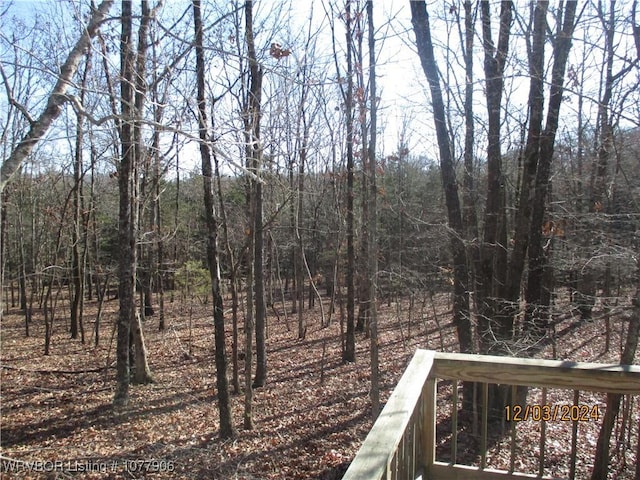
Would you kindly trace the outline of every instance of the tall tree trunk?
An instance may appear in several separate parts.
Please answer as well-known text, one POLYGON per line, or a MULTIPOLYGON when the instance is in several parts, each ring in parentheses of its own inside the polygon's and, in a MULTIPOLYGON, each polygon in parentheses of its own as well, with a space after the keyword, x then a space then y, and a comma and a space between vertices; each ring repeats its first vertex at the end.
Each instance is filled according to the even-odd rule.
POLYGON ((347 60, 347 90, 344 95, 345 105, 346 129, 347 171, 347 211, 346 215, 347 259, 347 265, 345 274, 347 286, 347 297, 346 342, 343 357, 343 362, 355 362, 355 288, 354 281, 355 259, 354 236, 354 155, 353 98, 354 92, 353 75, 354 71, 352 58, 353 40, 351 2, 346 2, 345 16, 346 28, 347 60))
POLYGON ((377 229, 378 216, 377 207, 376 156, 377 114, 376 63, 375 34, 373 16, 373 0, 367 0, 369 67, 369 91, 370 131, 367 156, 368 160, 369 192, 368 199, 369 207, 367 220, 369 237, 368 242, 368 307, 370 341, 371 389, 370 394, 372 406, 372 419, 376 419, 379 413, 380 403, 378 336, 377 309, 378 240, 377 229))
POLYGON ((201 17, 200 0, 193 0, 195 39, 199 136, 200 140, 200 149, 204 191, 205 216, 207 227, 207 259, 211 281, 213 304, 215 347, 216 379, 218 394, 218 407, 220 418, 220 438, 227 438, 232 437, 234 433, 227 375, 227 361, 225 343, 225 328, 223 304, 220 282, 220 272, 217 243, 218 225, 215 210, 211 155, 209 148, 210 140, 207 125, 207 113, 205 95, 205 68, 203 38, 203 27, 201 17))
POLYGON ((463 54, 465 63, 465 92, 464 107, 465 127, 464 150, 463 154, 464 162, 463 191, 463 226, 465 230, 465 237, 469 243, 468 253, 469 271, 469 285, 473 285, 475 281, 475 272, 478 268, 479 256, 478 236, 479 236, 476 206, 476 189, 474 181, 474 150, 475 136, 473 104, 474 81, 473 68, 473 51, 475 31, 474 22, 474 14, 471 1, 467 0, 464 3, 465 19, 464 40, 460 39, 464 50, 463 54))
MULTIPOLYGON (((0 194, 0 324, 3 317, 5 306, 4 298, 3 294, 4 290, 4 279, 5 275, 6 259, 7 221, 7 198, 8 196, 6 191, 2 191, 0 194)), ((13 282, 11 282, 12 307, 15 305, 13 301, 13 282)))
MULTIPOLYGON (((637 51, 637 55, 640 59, 640 23, 637 22, 636 17, 637 7, 638 1, 634 0, 632 4, 632 12, 631 16, 632 22, 632 28, 634 37, 634 41, 637 51)), ((638 464, 640 467, 640 462, 638 464)))
MULTIPOLYGON (((449 135, 447 129, 445 112, 437 65, 435 60, 428 13, 424 2, 411 2, 412 22, 421 63, 430 88, 440 160, 441 177, 444 190, 449 230, 449 240, 453 263, 453 320, 455 325, 461 352, 470 353, 474 351, 469 302, 469 273, 466 247, 464 243, 464 226, 449 135)), ((463 401, 469 406, 474 399, 474 385, 466 382, 463 386, 463 401)))
POLYGON ((244 326, 245 330, 245 337, 244 352, 245 356, 244 367, 244 389, 244 402, 243 427, 246 431, 254 429, 253 414, 253 388, 251 379, 253 364, 253 336, 255 327, 254 318, 253 286, 254 272, 254 265, 251 260, 253 252, 253 233, 250 233, 249 246, 247 253, 247 258, 248 262, 246 280, 246 310, 244 326))
POLYGON ((250 84, 248 102, 249 137, 247 144, 247 159, 250 163, 250 170, 254 176, 251 180, 253 195, 253 218, 252 227, 254 239, 253 245, 254 251, 254 292, 255 314, 256 358, 256 372, 253 383, 253 387, 261 387, 266 383, 267 371, 266 332, 266 311, 264 293, 263 257, 264 249, 263 221, 262 212, 263 208, 261 171, 262 155, 262 148, 260 142, 260 125, 263 70, 257 61, 253 25, 253 0, 246 0, 245 5, 245 32, 249 64, 250 84))
POLYGON ((533 32, 528 54, 529 62, 529 76, 530 80, 528 104, 528 112, 529 120, 526 144, 524 151, 524 162, 520 184, 518 209, 516 214, 513 247, 507 274, 507 283, 504 290, 505 294, 506 308, 510 313, 512 323, 519 310, 519 299, 527 251, 529 244, 529 233, 531 225, 531 215, 535 190, 535 180, 540 154, 540 141, 541 137, 544 105, 544 49, 546 37, 546 19, 548 2, 540 1, 536 3, 533 17, 533 32))
POLYGON ((134 291, 135 266, 136 262, 134 227, 131 201, 135 154, 135 145, 133 129, 134 105, 134 55, 132 47, 132 0, 122 0, 120 51, 121 59, 121 111, 122 119, 120 123, 121 157, 118 170, 119 200, 119 225, 118 229, 119 249, 118 273, 119 281, 118 293, 119 307, 117 330, 116 379, 117 384, 113 405, 119 407, 127 404, 130 379, 129 339, 135 306, 134 291))
POLYGON ((449 134, 447 130, 444 104, 439 79, 438 68, 435 60, 428 15, 425 2, 411 2, 412 22, 421 63, 430 88, 439 153, 441 173, 448 219, 450 245, 453 261, 454 301, 454 321, 460 345, 460 351, 467 353, 472 352, 473 347, 469 312, 468 279, 468 271, 461 209, 449 134))
POLYGON ((529 237, 529 265, 527 286, 525 296, 527 306, 525 315, 524 328, 538 338, 546 332, 548 321, 548 310, 550 298, 550 293, 543 291, 545 287, 544 277, 547 266, 545 251, 544 239, 542 234, 546 202, 549 186, 552 160, 554 152, 555 139, 559 121, 559 114, 562 101, 565 72, 573 34, 577 2, 566 2, 563 17, 563 25, 556 36, 554 50, 554 61, 552 69, 552 79, 546 125, 540 139, 539 152, 539 160, 535 180, 535 187, 529 237))
POLYGON ((599 141, 593 170, 591 207, 591 211, 608 211, 606 190, 607 176, 611 154, 613 150, 613 125, 609 109, 613 94, 614 82, 613 66, 615 51, 614 39, 615 31, 615 1, 610 1, 609 18, 605 18, 605 13, 602 7, 602 2, 598 2, 598 12, 605 34, 605 67, 602 95, 598 104, 598 129, 596 134, 599 141))
MULTIPOLYGON (((144 115, 144 106, 147 91, 146 72, 146 58, 148 39, 148 32, 151 15, 147 0, 141 0, 141 18, 138 33, 138 39, 134 75, 134 118, 133 122, 134 152, 131 205, 132 217, 132 236, 134 244, 134 256, 138 255, 136 245, 142 217, 140 213, 141 184, 139 170, 143 163, 148 164, 148 154, 143 147, 141 128, 141 121, 144 115)), ((133 324, 131 330, 132 345, 135 357, 130 359, 135 367, 134 382, 138 384, 144 384, 153 382, 147 357, 147 352, 144 342, 143 327, 142 320, 147 311, 149 296, 145 290, 149 287, 147 280, 150 275, 150 265, 146 260, 143 277, 142 300, 140 307, 140 314, 132 317, 133 324)), ((138 263, 138 258, 134 257, 134 291, 135 293, 136 279, 135 274, 138 263)), ((145 167, 145 174, 149 170, 145 167)))
POLYGON ((234 393, 236 394, 240 393, 239 370, 239 333, 238 322, 239 296, 238 263, 234 255, 229 238, 228 221, 222 191, 222 186, 218 158, 214 153, 214 165, 217 184, 219 206, 223 232, 224 246, 225 252, 229 260, 230 289, 232 305, 232 381, 234 393))
MULTIPOLYGON (((148 287, 149 292, 148 299, 149 307, 145 306, 145 315, 150 315, 154 313, 151 299, 152 287, 154 283, 158 293, 159 317, 158 327, 160 331, 165 330, 164 281, 163 275, 165 270, 164 259, 164 240, 162 232, 162 225, 161 216, 162 212, 160 199, 161 191, 161 182, 163 174, 160 150, 160 134, 159 129, 155 127, 149 155, 152 163, 152 198, 150 212, 150 223, 153 241, 150 265, 150 277, 148 287)), ((167 103, 168 91, 170 82, 167 82, 162 97, 158 90, 159 82, 157 69, 153 68, 152 98, 154 114, 154 120, 157 125, 161 124, 164 112, 164 107, 167 103)), ((156 48, 157 41, 153 35, 152 29, 150 41, 152 48, 152 65, 158 65, 158 60, 156 48)))
MULTIPOLYGON (((294 270, 297 296, 298 338, 305 339, 307 327, 304 316, 304 268, 305 256, 303 238, 301 232, 301 227, 303 219, 304 205, 304 184, 305 166, 307 154, 306 136, 307 134, 305 112, 302 104, 301 114, 303 123, 305 124, 302 142, 298 156, 299 162, 297 180, 297 197, 295 221, 295 257, 294 270)), ((303 98, 302 102, 306 101, 303 98)))
MULTIPOLYGON (((368 156, 368 141, 369 133, 367 122, 367 108, 365 94, 364 68, 357 68, 355 73, 357 81, 356 85, 356 103, 361 141, 362 183, 360 187, 362 191, 361 200, 361 216, 363 220, 360 238, 360 255, 357 269, 358 297, 358 312, 356 322, 356 332, 363 332, 367 329, 369 320, 370 282, 369 245, 370 229, 369 194, 370 190, 369 177, 369 164, 371 160, 368 156)), ((356 52, 356 65, 364 65, 363 39, 364 35, 361 15, 356 15, 356 23, 355 28, 357 41, 356 52)), ((368 336, 370 331, 365 331, 368 336)))
POLYGON ((477 274, 478 312, 478 320, 481 350, 484 353, 503 351, 503 342, 510 340, 513 332, 513 326, 508 315, 504 310, 505 304, 499 300, 502 294, 501 289, 506 282, 506 258, 507 252, 506 237, 505 188, 502 170, 501 133, 501 105, 504 83, 504 70, 508 52, 513 6, 511 1, 503 1, 501 4, 498 45, 493 44, 489 2, 481 2, 481 9, 483 40, 486 101, 488 113, 487 180, 487 195, 484 225, 484 234, 481 249, 480 270, 477 274))
MULTIPOLYGON (((82 302, 84 294, 85 276, 82 259, 84 255, 80 252, 85 242, 81 242, 82 232, 84 223, 81 209, 83 190, 82 186, 84 181, 83 166, 83 145, 84 135, 82 114, 76 113, 76 137, 73 174, 74 176, 73 199, 72 258, 72 267, 73 295, 71 300, 70 329, 71 338, 76 339, 80 329, 82 333, 82 343, 84 343, 84 330, 82 326, 82 302)), ((80 103, 84 105, 85 90, 88 74, 91 68, 91 52, 87 51, 85 67, 80 86, 80 103)))

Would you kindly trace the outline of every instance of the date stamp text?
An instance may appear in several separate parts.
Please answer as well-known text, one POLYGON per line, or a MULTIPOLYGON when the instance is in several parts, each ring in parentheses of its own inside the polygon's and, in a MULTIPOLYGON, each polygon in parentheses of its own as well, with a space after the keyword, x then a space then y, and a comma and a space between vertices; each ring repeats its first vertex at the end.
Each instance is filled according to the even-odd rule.
POLYGON ((592 405, 583 404, 579 405, 563 404, 515 404, 505 406, 505 418, 507 422, 540 421, 548 422, 563 421, 579 422, 598 421, 601 415, 600 406, 596 404, 592 405))

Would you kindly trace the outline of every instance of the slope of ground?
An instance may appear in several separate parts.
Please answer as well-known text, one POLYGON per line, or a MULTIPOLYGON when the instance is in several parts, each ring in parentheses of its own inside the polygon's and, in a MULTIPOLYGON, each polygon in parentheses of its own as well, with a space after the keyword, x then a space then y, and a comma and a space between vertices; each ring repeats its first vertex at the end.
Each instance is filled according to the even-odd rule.
MULTIPOLYGON (((368 339, 361 335, 357 339, 357 363, 341 363, 341 326, 337 313, 330 327, 321 329, 319 308, 304 312, 309 326, 305 340, 297 340, 294 316, 285 317, 283 305, 276 305, 278 317, 270 313, 268 331, 269 384, 255 392, 254 407, 255 430, 242 430, 243 394, 232 396, 237 437, 223 441, 219 439, 213 355, 213 330, 209 305, 167 301, 167 329, 159 333, 156 318, 149 318, 145 325, 150 364, 156 383, 132 387, 129 407, 116 413, 111 406, 115 382, 114 362, 116 301, 107 302, 101 325, 100 345, 93 347, 94 304, 88 303, 85 320, 87 343, 69 339, 61 305, 55 325, 50 356, 44 356, 44 329, 42 317, 35 313, 29 338, 24 335, 24 318, 19 311, 9 311, 3 319, 1 345, 1 434, 2 478, 103 478, 340 479, 371 426, 369 399, 368 339)), ((417 347, 456 352, 457 345, 450 321, 448 295, 441 295, 380 304, 381 377, 385 401, 417 347)), ((584 361, 618 362, 624 321, 612 321, 611 348, 604 353, 604 329, 600 320, 578 326, 570 315, 564 315, 565 320, 557 326, 557 344, 547 346, 541 356, 584 361)), ((570 435, 570 425, 551 425, 563 432, 546 435, 554 442, 545 461, 558 472, 566 467, 561 451, 570 435)), ((618 463, 635 464, 637 417, 629 427, 630 448, 623 448, 618 463)), ((508 461, 508 439, 497 439, 489 454, 498 464, 508 461)), ((442 442, 440 456, 445 446, 447 409, 444 399, 439 415, 442 442)), ((535 464, 535 454, 523 450, 522 465, 535 464)), ((580 434, 591 442, 597 435, 597 424, 580 434)), ((521 435, 535 435, 536 425, 522 426, 521 435)), ((588 471, 588 459, 580 457, 582 471, 588 471)), ((441 396, 446 400, 449 387, 442 385, 441 396)))

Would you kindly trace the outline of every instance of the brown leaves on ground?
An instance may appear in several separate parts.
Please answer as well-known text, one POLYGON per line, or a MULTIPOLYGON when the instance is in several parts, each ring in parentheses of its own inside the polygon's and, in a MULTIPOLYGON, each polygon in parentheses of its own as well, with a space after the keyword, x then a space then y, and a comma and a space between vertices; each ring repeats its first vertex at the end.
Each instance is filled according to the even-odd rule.
MULTIPOLYGON (((129 406, 122 411, 113 411, 115 331, 117 301, 108 303, 101 322, 101 344, 94 349, 92 336, 96 306, 89 301, 85 313, 86 344, 70 339, 61 308, 58 312, 50 356, 44 356, 44 327, 42 318, 35 314, 29 339, 24 337, 24 319, 20 311, 8 311, 2 322, 2 386, 1 454, 3 478, 101 478, 340 479, 370 428, 368 338, 358 336, 356 364, 342 364, 339 314, 335 314, 331 327, 321 329, 319 308, 305 312, 309 327, 305 341, 296 340, 295 316, 289 315, 291 330, 287 331, 283 306, 276 305, 280 319, 268 318, 268 385, 254 392, 254 431, 242 431, 243 393, 232 396, 237 437, 226 441, 219 440, 213 353, 213 330, 210 305, 186 305, 167 302, 167 330, 159 333, 155 316, 147 320, 144 328, 155 384, 132 387, 129 406), (14 461, 34 462, 27 467, 14 461)), ((417 347, 457 351, 453 326, 447 322, 448 295, 436 295, 437 321, 428 295, 411 302, 381 304, 379 315, 382 397, 385 402, 417 347)), ((585 361, 618 362, 623 321, 613 321, 612 349, 603 355, 604 331, 602 320, 577 326, 570 315, 558 326, 557 357, 585 361)), ((571 423, 557 423, 547 425, 546 473, 566 474, 566 449, 571 439, 571 423)), ((541 424, 523 421, 518 427, 518 456, 516 469, 537 473, 536 451, 541 424)), ((447 456, 447 418, 450 414, 451 384, 441 383, 439 406, 439 456, 447 456)), ((508 469, 510 442, 508 434, 494 439, 488 454, 492 466, 508 469)), ((579 442, 593 449, 599 423, 580 425, 579 442)), ((624 448, 618 462, 635 465, 634 451, 624 448)), ((586 453, 580 453, 578 472, 586 472, 591 461, 586 453)), ((465 451, 465 442, 474 442, 474 436, 460 434, 458 452, 465 451)), ((571 401, 561 397, 551 391, 546 403, 571 401)), ((637 417, 628 428, 635 446, 637 417)), ((581 402, 604 402, 601 396, 581 398, 581 402)), ((539 391, 530 390, 531 403, 538 402, 539 391)), ((543 356, 551 358, 552 346, 547 346, 543 356)), ((227 319, 230 354, 230 314, 227 319)))

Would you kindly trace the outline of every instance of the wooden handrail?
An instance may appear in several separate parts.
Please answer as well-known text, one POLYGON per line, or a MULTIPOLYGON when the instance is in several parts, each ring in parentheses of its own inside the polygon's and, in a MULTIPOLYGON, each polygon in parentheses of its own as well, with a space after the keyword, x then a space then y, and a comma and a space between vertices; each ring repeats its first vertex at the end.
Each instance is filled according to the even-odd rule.
POLYGON ((418 471, 431 474, 433 479, 443 478, 512 479, 539 478, 539 476, 448 464, 435 461, 435 396, 437 379, 478 382, 486 384, 500 384, 626 394, 640 394, 640 366, 532 359, 437 352, 424 350, 417 350, 409 365, 343 478, 347 480, 415 479, 418 471))
POLYGON ((611 364, 603 364, 555 360, 549 360, 436 352, 432 373, 436 378, 524 386, 572 389, 625 394, 640 394, 640 366, 611 364))
POLYGON ((387 473, 394 455, 409 423, 421 402, 422 387, 426 382, 432 367, 435 351, 417 350, 414 356, 365 440, 356 457, 344 476, 342 480, 370 480, 387 478, 387 473))

